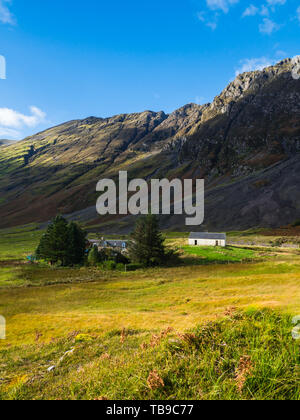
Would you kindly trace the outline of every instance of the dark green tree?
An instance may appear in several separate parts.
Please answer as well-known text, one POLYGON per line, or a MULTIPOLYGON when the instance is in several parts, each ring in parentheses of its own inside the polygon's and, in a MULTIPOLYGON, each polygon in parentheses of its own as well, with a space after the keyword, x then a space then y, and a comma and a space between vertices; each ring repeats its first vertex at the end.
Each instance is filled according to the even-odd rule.
POLYGON ((61 216, 57 216, 49 225, 46 232, 43 236, 37 249, 36 254, 37 258, 42 258, 52 263, 56 263, 60 262, 63 266, 78 264, 83 261, 85 250, 85 238, 86 234, 74 223, 69 223, 61 216))
POLYGON ((67 259, 68 257, 68 263, 72 265, 79 264, 83 263, 86 247, 86 233, 76 223, 72 222, 68 225, 69 236, 68 247, 67 259))
POLYGON ((164 239, 159 229, 158 218, 152 214, 138 219, 135 229, 131 236, 131 240, 129 244, 129 256, 132 261, 143 265, 147 267, 151 266, 160 265, 164 263, 166 252, 164 244, 164 239))

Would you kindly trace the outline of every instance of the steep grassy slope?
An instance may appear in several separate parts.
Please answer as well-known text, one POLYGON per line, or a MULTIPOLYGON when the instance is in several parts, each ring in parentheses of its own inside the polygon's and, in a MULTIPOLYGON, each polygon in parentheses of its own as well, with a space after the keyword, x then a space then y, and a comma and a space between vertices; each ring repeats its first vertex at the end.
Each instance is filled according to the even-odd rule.
MULTIPOLYGON (((99 218, 95 210, 96 196, 95 187, 98 180, 105 177, 115 178, 119 170, 129 170, 129 178, 189 178, 204 177, 206 181, 206 212, 205 227, 211 229, 244 229, 255 226, 278 226, 293 222, 300 217, 300 199, 297 193, 300 170, 300 81, 292 77, 293 62, 286 60, 261 72, 246 73, 237 77, 212 103, 202 106, 190 104, 169 115, 147 111, 139 114, 121 115, 106 119, 94 118, 69 122, 45 131, 8 147, 1 148, 0 161, 0 226, 4 227, 33 222, 43 222, 60 212, 93 225, 102 224, 106 230, 129 230, 134 221, 130 218, 116 222, 116 218, 99 218)), ((183 217, 162 217, 162 224, 169 228, 184 229, 183 217)))
POLYGON ((196 114, 201 112, 201 107, 192 104, 181 111, 184 116, 176 118, 177 124, 175 128, 172 123, 168 126, 168 117, 163 113, 146 112, 141 114, 123 115, 107 119, 90 118, 82 121, 74 121, 51 129, 4 149, 0 157, 0 171, 1 213, 5 219, 0 222, 2 226, 33 221, 45 221, 57 212, 68 213, 84 208, 96 201, 95 185, 101 177, 114 177, 120 169, 129 170, 132 177, 148 178, 159 172, 167 173, 170 168, 178 166, 178 161, 173 162, 168 153, 168 159, 160 154, 166 139, 171 138, 181 130, 188 131, 190 127, 187 123, 190 114, 192 124, 196 114), (184 123, 179 119, 184 118, 184 123))

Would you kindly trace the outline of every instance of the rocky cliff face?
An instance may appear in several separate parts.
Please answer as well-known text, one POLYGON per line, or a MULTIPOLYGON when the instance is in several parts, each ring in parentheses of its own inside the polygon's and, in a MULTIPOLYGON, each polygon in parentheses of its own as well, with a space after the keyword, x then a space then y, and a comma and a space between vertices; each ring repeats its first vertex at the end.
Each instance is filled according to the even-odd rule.
POLYGON ((285 60, 276 66, 268 68, 261 72, 246 73, 237 77, 214 101, 204 112, 200 123, 184 149, 184 157, 196 156, 206 176, 219 176, 228 173, 233 177, 245 175, 267 167, 300 151, 300 133, 299 128, 300 106, 300 82, 292 77, 292 60, 285 60))
MULTIPOLYGON (((291 60, 285 60, 274 66, 261 71, 246 73, 237 77, 212 103, 201 106, 193 104, 187 105, 169 115, 147 111, 139 114, 121 115, 105 119, 91 117, 81 121, 72 121, 50 129, 8 147, 1 148, 0 161, 0 227, 47 220, 58 212, 70 214, 91 224, 108 223, 96 216, 94 208, 96 200, 95 185, 101 177, 116 177, 119 170, 128 170, 130 177, 149 179, 153 177, 205 177, 207 191, 205 224, 211 229, 234 229, 258 226, 276 226, 294 221, 300 217, 300 196, 297 183, 300 173, 300 81, 292 77, 292 71, 295 65, 291 60)), ((174 217, 161 220, 167 227, 183 228, 183 218, 174 217)))

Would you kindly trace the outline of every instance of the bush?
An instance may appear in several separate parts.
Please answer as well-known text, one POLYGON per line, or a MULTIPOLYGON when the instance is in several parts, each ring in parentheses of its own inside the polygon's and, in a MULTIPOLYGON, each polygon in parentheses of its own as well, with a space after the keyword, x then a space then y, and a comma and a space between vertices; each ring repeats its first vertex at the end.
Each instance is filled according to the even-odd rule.
POLYGON ((116 265, 116 270, 124 272, 125 270, 125 264, 119 263, 116 265))
POLYGON ((116 264, 122 263, 123 264, 127 264, 130 262, 128 258, 117 250, 111 249, 107 248, 109 249, 102 249, 99 253, 99 262, 103 261, 115 261, 116 264))
POLYGON ((78 334, 75 338, 75 343, 85 343, 93 341, 93 337, 87 334, 78 334))
POLYGON ((98 250, 96 246, 93 246, 90 250, 88 256, 88 265, 91 266, 96 266, 101 260, 100 261, 100 256, 98 250))
POLYGON ((106 270, 111 271, 115 270, 117 265, 116 265, 115 261, 110 260, 112 261, 107 261, 103 262, 102 267, 106 270))
POLYGON ((287 243, 287 239, 285 238, 278 238, 275 240, 270 242, 272 247, 280 247, 284 244, 287 243))
POLYGON ((130 261, 126 256, 119 252, 116 252, 115 255, 114 259, 117 264, 123 264, 123 265, 131 263, 130 262, 130 261))
POLYGON ((300 226, 300 219, 296 220, 292 225, 294 227, 296 227, 300 226))

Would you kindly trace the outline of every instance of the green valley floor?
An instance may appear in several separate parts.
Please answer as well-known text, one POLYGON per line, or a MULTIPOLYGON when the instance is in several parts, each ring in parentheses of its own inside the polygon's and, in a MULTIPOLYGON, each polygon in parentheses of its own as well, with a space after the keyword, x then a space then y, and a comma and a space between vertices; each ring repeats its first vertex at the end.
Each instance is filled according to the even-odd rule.
POLYGON ((300 358, 299 341, 292 338, 292 318, 300 313, 300 251, 296 249, 230 246, 226 249, 198 249, 186 247, 186 237, 178 235, 169 235, 168 244, 179 247, 181 254, 181 266, 158 268, 127 273, 102 271, 97 268, 57 268, 26 264, 26 255, 33 252, 41 233, 33 225, 25 228, 1 231, 0 258, 0 314, 7 319, 7 339, 0 341, 0 399, 243 399, 300 399, 300 358))

